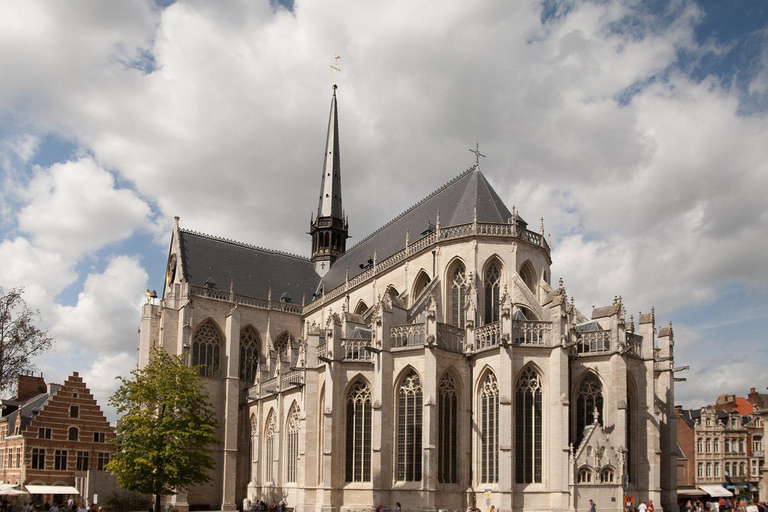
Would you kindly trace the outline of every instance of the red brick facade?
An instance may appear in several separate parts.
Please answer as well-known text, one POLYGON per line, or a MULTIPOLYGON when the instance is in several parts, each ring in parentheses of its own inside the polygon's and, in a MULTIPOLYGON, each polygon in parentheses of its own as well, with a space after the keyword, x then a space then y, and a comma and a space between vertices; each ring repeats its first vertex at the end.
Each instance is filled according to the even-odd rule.
MULTIPOLYGON (((96 401, 78 373, 74 372, 61 387, 52 384, 51 390, 25 399, 21 395, 14 401, 7 401, 0 423, 0 476, 4 482, 21 484, 75 485, 75 470, 104 469, 116 450, 112 441, 115 435, 96 401)), ((27 389, 34 383, 21 381, 30 376, 19 376, 19 390, 27 389)))

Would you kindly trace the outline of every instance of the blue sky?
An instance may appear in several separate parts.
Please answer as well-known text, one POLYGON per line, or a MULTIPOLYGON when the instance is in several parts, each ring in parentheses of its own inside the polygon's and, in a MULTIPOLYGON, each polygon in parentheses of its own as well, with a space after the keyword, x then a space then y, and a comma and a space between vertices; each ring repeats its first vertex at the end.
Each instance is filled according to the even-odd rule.
POLYGON ((762 1, 579 1, 443 3, 389 2, 383 5, 323 1, 265 2, 104 2, 100 3, 10 2, 0 9, 0 164, 0 287, 26 286, 26 299, 41 312, 41 323, 57 337, 56 349, 36 363, 50 382, 79 370, 102 404, 135 364, 138 319, 145 288, 161 290, 172 217, 179 214, 182 227, 300 254, 308 254, 307 221, 316 201, 330 96, 332 55, 341 54, 338 90, 344 199, 353 237, 359 239, 474 163, 469 149, 479 140, 485 174, 509 206, 515 205, 533 226, 541 216, 553 240, 553 278, 561 277, 583 313, 621 296, 630 314, 656 309, 659 326, 674 322, 677 364, 691 367, 676 390, 678 404, 697 408, 723 393, 741 394, 768 385, 762 362, 768 354, 761 328, 768 316, 766 258, 768 167, 768 6, 762 1))

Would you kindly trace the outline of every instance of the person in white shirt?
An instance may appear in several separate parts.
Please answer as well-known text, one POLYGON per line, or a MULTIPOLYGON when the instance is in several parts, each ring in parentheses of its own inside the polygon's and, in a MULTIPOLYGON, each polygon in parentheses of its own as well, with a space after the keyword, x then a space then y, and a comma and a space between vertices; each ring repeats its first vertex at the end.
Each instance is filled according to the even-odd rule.
POLYGON ((647 511, 647 507, 645 503, 645 501, 641 501, 640 505, 638 507, 638 512, 645 512, 647 511))

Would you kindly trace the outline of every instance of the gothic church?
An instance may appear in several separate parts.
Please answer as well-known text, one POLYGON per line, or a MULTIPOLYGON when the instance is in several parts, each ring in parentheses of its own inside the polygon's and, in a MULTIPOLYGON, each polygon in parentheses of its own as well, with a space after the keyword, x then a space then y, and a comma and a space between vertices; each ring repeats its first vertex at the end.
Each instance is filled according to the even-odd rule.
POLYGON ((514 208, 510 211, 477 166, 465 171, 348 249, 348 222, 343 213, 336 88, 334 84, 317 213, 310 222, 311 258, 305 258, 180 228, 178 218, 172 231, 165 286, 159 302, 144 305, 139 332, 138 366, 146 366, 152 347, 160 347, 199 368, 223 424, 211 482, 172 496, 172 505, 180 509, 234 510, 260 499, 270 504, 283 499, 299 512, 340 512, 400 504, 407 511, 467 510, 492 504, 500 511, 585 511, 591 498, 601 511, 621 510, 625 494, 670 509, 676 509, 676 424, 674 412, 673 343, 672 327, 656 328, 653 312, 628 318, 620 298, 586 315, 575 308, 562 282, 552 285, 550 248, 542 230, 533 231, 514 208))

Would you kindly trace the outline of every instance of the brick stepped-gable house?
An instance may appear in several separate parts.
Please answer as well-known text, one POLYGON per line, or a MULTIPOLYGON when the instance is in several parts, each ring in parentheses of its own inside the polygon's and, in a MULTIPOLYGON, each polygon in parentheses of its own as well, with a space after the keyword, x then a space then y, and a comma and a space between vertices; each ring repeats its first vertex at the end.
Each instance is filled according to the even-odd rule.
POLYGON ((53 384, 46 386, 42 377, 19 375, 18 395, 15 399, 4 401, 3 415, 0 419, 0 476, 4 482, 17 484, 62 485, 73 486, 75 482, 75 471, 104 470, 116 449, 111 442, 115 435, 100 407, 78 373, 74 372, 63 385, 53 384))

